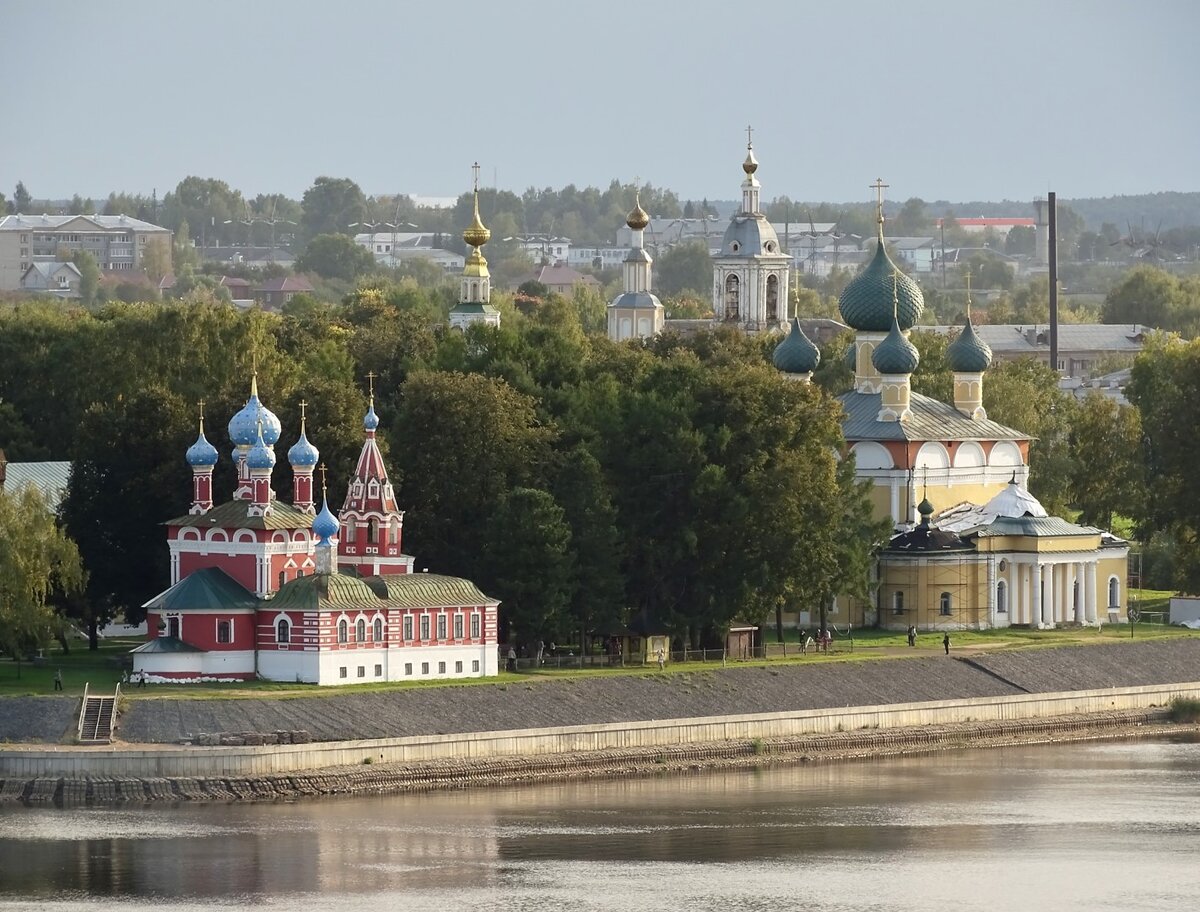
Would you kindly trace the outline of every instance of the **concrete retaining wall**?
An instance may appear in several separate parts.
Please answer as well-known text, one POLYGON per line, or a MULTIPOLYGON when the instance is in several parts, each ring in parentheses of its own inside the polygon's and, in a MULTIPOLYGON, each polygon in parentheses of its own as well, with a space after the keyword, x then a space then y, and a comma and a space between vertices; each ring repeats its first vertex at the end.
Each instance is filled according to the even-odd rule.
POLYGON ((369 758, 371 763, 400 763, 530 756, 814 735, 862 729, 893 729, 929 725, 1050 718, 1065 715, 1134 710, 1167 705, 1177 696, 1200 699, 1200 682, 1070 692, 700 718, 574 726, 554 728, 269 746, 125 748, 0 749, 0 777, 92 776, 157 777, 247 777, 361 764, 369 758))

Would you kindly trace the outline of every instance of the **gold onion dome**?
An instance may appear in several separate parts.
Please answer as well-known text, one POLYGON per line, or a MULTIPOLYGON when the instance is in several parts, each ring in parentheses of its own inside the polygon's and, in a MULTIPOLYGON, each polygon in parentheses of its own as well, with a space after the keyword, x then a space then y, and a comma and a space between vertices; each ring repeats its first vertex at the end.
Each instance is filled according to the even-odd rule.
POLYGON ((633 230, 643 230, 648 226, 650 219, 649 214, 640 206, 640 193, 635 193, 635 206, 629 213, 627 217, 626 223, 629 228, 633 230))
POLYGON ((748 146, 747 156, 742 165, 744 172, 748 175, 753 175, 756 171, 758 167, 758 163, 753 153, 752 146, 748 146))
POLYGON ((474 210, 472 223, 463 233, 462 237, 465 243, 473 247, 477 248, 487 243, 490 238, 490 230, 485 227, 480 217, 478 202, 478 193, 476 189, 474 197, 474 210))

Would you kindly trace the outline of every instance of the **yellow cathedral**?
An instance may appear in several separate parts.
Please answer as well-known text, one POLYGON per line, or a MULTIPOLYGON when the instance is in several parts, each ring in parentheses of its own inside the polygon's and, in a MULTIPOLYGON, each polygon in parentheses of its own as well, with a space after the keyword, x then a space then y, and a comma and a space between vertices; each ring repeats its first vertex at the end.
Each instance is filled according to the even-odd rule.
MULTIPOLYGON (((846 287, 838 300, 842 318, 856 333, 847 355, 854 369, 854 387, 838 397, 844 411, 843 430, 848 453, 854 455, 857 478, 870 481, 874 515, 892 519, 895 532, 878 557, 873 599, 865 601, 841 596, 830 609, 830 624, 925 630, 989 629, 1018 625, 1039 629, 1067 625, 1094 625, 1125 620, 1128 543, 1108 533, 1051 516, 1028 491, 1030 436, 987 419, 981 393, 992 352, 974 330, 968 305, 966 324, 946 352, 953 374, 954 403, 945 403, 912 391, 911 378, 920 358, 908 335, 925 307, 920 286, 892 263, 884 245, 881 181, 876 181, 878 241, 872 261, 846 287)), ((775 350, 774 364, 787 376, 807 381, 820 355, 794 320, 789 334, 775 350)))

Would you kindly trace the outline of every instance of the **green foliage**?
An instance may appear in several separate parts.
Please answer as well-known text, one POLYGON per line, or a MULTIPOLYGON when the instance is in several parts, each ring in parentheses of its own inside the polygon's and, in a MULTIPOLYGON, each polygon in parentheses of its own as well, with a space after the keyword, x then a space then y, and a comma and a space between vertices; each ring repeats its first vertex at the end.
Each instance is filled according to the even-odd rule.
POLYGON ((15 188, 12 203, 13 210, 17 213, 30 214, 32 210, 32 199, 23 182, 18 180, 15 188))
POLYGON ((654 289, 659 296, 669 297, 688 294, 706 299, 712 280, 712 266, 707 244, 702 241, 689 241, 672 247, 659 254, 654 264, 654 289))
POLYGON ((1142 431, 1139 414, 1135 409, 1118 404, 1094 390, 1081 404, 1070 427, 1069 444, 1073 464, 1070 477, 1070 496, 1072 505, 1079 510, 1081 522, 1111 529, 1114 515, 1129 512, 1145 499, 1145 488, 1141 444, 1142 431))
POLYGON ((80 301, 86 307, 93 305, 96 301, 99 288, 100 276, 100 271, 94 256, 86 250, 79 250, 74 253, 72 261, 79 270, 81 275, 80 284, 80 301))
POLYGON ((351 281, 375 268, 375 259, 370 251, 356 244, 352 238, 341 232, 316 235, 307 245, 302 255, 297 259, 295 268, 299 272, 313 272, 324 278, 341 279, 351 281))
POLYGON ((1200 700, 1179 696, 1175 696, 1170 703, 1169 716, 1172 722, 1183 723, 1193 723, 1200 722, 1200 700))
POLYGON ((53 516, 40 492, 34 486, 23 486, 15 490, 0 490, 0 653, 18 658, 24 651, 46 646, 56 624, 49 600, 54 596, 72 594, 82 586, 84 576, 77 547, 56 525, 53 516))
POLYGON ((303 238, 310 239, 329 234, 355 234, 354 223, 363 221, 367 208, 366 198, 357 184, 348 178, 335 178, 320 176, 305 192, 302 199, 303 214, 300 220, 299 230, 303 238))
POLYGON ((1170 273, 1152 266, 1139 266, 1129 272, 1106 296, 1102 310, 1103 321, 1107 323, 1141 323, 1154 328, 1178 332, 1189 338, 1200 334, 1200 278, 1194 276, 1181 279, 1170 273))

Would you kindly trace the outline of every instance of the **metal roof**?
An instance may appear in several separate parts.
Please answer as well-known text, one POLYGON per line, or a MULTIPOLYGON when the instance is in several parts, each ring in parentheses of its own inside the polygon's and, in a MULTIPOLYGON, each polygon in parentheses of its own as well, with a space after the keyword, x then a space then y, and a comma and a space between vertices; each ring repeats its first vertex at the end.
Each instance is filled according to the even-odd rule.
MULTIPOLYGON (((1058 344, 1060 352, 1081 351, 1102 351, 1136 353, 1143 349, 1145 336, 1153 329, 1141 324, 1060 324, 1058 328, 1058 344)), ((994 353, 1035 355, 1049 351, 1049 328, 1047 324, 976 324, 975 331, 994 353)), ((942 325, 920 326, 919 329, 947 335, 961 328, 942 325)))
POLYGON ((76 220, 82 220, 101 230, 113 230, 126 229, 140 231, 168 232, 168 229, 126 215, 33 215, 19 214, 0 217, 0 230, 9 231, 23 231, 56 230, 76 220))
POLYGON ((129 651, 131 653, 141 654, 154 653, 198 653, 206 651, 171 636, 159 636, 129 651))
POLYGON ((1018 518, 998 517, 989 524, 963 534, 974 535, 980 537, 1015 536, 1055 537, 1064 536, 1100 536, 1101 530, 1095 528, 1073 524, 1062 518, 1053 516, 1043 517, 1026 516, 1018 518))
POLYGON ((287 502, 277 499, 272 501, 270 513, 266 516, 248 516, 249 501, 233 500, 214 507, 206 513, 184 515, 164 522, 166 526, 235 529, 311 529, 314 516, 299 510, 287 502))
POLYGON ((56 510, 64 497, 70 476, 71 465, 70 461, 48 461, 44 462, 11 462, 7 464, 5 486, 9 491, 30 483, 38 489, 50 508, 56 510))
POLYGON ((145 603, 142 607, 168 611, 191 610, 218 610, 255 609, 258 605, 257 597, 219 568, 210 567, 196 570, 162 593, 145 603))
POLYGON ((949 440, 1030 440, 1028 435, 990 420, 978 420, 967 417, 952 406, 913 391, 910 397, 911 416, 903 422, 878 421, 877 416, 881 407, 881 394, 868 394, 851 391, 841 394, 838 398, 844 408, 843 434, 847 441, 874 440, 944 441, 949 440))
POLYGON ((312 611, 336 609, 353 610, 374 610, 384 607, 376 593, 362 580, 352 575, 336 573, 322 574, 299 577, 284 584, 269 601, 262 604, 280 610, 312 611))
POLYGON ((389 606, 396 607, 428 608, 495 605, 500 604, 497 600, 482 593, 473 582, 465 579, 428 573, 392 574, 368 577, 364 581, 379 597, 386 600, 389 606))

